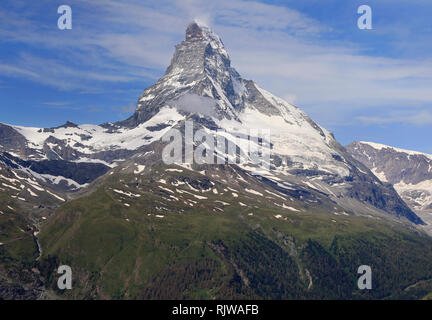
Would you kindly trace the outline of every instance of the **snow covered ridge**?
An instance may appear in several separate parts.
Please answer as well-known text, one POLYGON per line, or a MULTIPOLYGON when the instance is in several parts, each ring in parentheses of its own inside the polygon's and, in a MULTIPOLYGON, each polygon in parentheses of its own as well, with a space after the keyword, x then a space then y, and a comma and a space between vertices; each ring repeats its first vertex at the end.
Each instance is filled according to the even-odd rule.
MULTIPOLYGON (((38 202, 41 197, 46 199, 47 197, 55 201, 61 200, 64 203, 65 199, 45 188, 46 183, 42 182, 42 180, 48 177, 41 177, 41 180, 40 180, 24 171, 16 170, 4 170, 5 167, 0 166, 0 192, 10 195, 11 198, 16 200, 20 203, 33 203, 38 202)), ((12 207, 8 206, 9 209, 14 210, 12 207)), ((57 182, 51 182, 55 184, 57 182)))
MULTIPOLYGON (((167 106, 163 108, 153 117, 148 121, 134 128, 127 128, 114 125, 115 130, 97 125, 86 124, 73 127, 62 127, 51 129, 36 128, 32 127, 10 126, 27 139, 26 140, 27 147, 39 152, 40 156, 39 160, 47 159, 46 152, 47 149, 52 151, 58 155, 58 159, 64 159, 56 149, 70 148, 83 155, 89 155, 105 151, 124 149, 127 150, 135 150, 140 147, 158 140, 173 126, 185 117, 181 115, 175 109, 167 106), (58 145, 53 142, 47 142, 50 138, 54 138, 58 141, 64 142, 64 145, 58 145), (160 127, 160 131, 154 129, 160 127)), ((100 159, 89 158, 85 156, 82 156, 73 161, 80 162, 96 162, 105 164, 111 166, 114 161, 109 163, 100 159)))
MULTIPOLYGON (((87 186, 92 180, 105 173, 110 168, 100 163, 76 163, 64 161, 56 161, 44 160, 39 162, 31 160, 25 161, 6 153, 0 153, 0 169, 7 169, 15 178, 24 183, 30 183, 32 188, 37 190, 46 192, 47 187, 53 190, 62 192, 78 190, 87 186)), ((30 188, 29 193, 33 194, 30 188)))
POLYGON ((395 184, 401 183, 407 185, 415 185, 427 180, 432 180, 432 155, 415 151, 402 149, 380 144, 369 142, 355 142, 346 147, 351 154, 370 168, 373 173, 383 181, 395 184))
POLYGON ((380 151, 384 149, 390 149, 396 152, 403 153, 410 155, 418 155, 426 157, 432 160, 432 154, 429 154, 421 152, 410 150, 399 148, 394 147, 382 144, 371 142, 361 141, 357 142, 360 144, 364 144, 370 146, 375 149, 380 151))
POLYGON ((219 129, 215 131, 204 127, 194 132, 194 122, 187 119, 184 123, 184 134, 178 129, 171 129, 162 137, 162 141, 169 142, 164 148, 162 154, 162 159, 165 164, 183 163, 188 164, 238 164, 251 163, 270 171, 270 152, 271 138, 269 129, 264 129, 260 130, 243 128, 239 130, 231 130, 219 129))

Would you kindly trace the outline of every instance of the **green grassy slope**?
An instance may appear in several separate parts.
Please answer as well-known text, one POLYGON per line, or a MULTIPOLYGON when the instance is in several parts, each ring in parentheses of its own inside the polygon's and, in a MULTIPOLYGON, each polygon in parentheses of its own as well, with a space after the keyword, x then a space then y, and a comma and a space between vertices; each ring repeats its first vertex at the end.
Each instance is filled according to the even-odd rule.
POLYGON ((164 182, 155 181, 149 175, 138 178, 134 175, 116 173, 104 181, 103 185, 90 194, 65 204, 43 228, 41 235, 43 254, 40 268, 52 290, 67 298, 82 299, 241 299, 246 298, 269 299, 344 299, 425 298, 432 292, 432 239, 387 221, 333 214, 331 204, 321 204, 315 207, 304 207, 304 203, 292 199, 290 206, 298 210, 286 210, 270 204, 276 200, 251 196, 237 186, 236 197, 222 182, 208 188, 217 188, 219 192, 179 192, 207 186, 202 175, 189 172, 186 180, 184 173, 171 172, 165 176, 164 182), (54 270, 60 264, 71 265, 73 272, 73 290, 61 292, 56 289, 57 275, 54 270), (357 267, 363 264, 371 265, 373 273, 373 290, 363 291, 357 289, 357 267), (186 181, 195 187, 173 186, 170 181, 186 181), (206 197, 198 200, 193 194, 206 197))
POLYGON ((36 298, 38 293, 32 290, 40 285, 37 272, 35 270, 38 253, 37 245, 32 234, 33 230, 13 198, 11 198, 9 192, 0 192, 0 297, 5 298, 36 298), (33 287, 28 290, 27 286, 33 287))

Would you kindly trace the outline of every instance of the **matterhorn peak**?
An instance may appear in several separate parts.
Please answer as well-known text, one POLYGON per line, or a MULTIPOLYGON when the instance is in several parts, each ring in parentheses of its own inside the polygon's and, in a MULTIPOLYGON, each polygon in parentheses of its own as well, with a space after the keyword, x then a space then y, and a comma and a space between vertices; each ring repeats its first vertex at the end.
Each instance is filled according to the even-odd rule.
POLYGON ((205 39, 207 34, 212 33, 211 29, 206 25, 201 22, 198 22, 197 20, 193 20, 188 26, 186 30, 186 40, 192 40, 199 39, 197 40, 205 39))
MULTIPOLYGON (((283 116, 286 122, 297 122, 288 120, 290 114, 312 123, 301 111, 280 99, 272 98, 262 90, 252 81, 243 79, 240 75, 231 65, 231 61, 219 36, 206 25, 195 20, 186 27, 185 40, 175 46, 175 50, 170 64, 163 77, 158 80, 156 84, 146 89, 138 100, 137 108, 133 116, 122 123, 133 127, 148 120, 160 111, 165 106, 180 106, 185 101, 206 101, 212 100, 212 112, 204 112, 210 114, 219 119, 225 118, 238 120, 241 112, 248 106, 252 107, 261 113, 267 115, 283 116)), ((181 111, 187 109, 191 114, 194 109, 198 113, 204 114, 202 106, 188 106, 181 111)))
POLYGON ((185 43, 192 43, 197 41, 211 46, 212 49, 217 51, 218 53, 222 55, 227 59, 229 59, 227 52, 224 47, 224 45, 220 37, 215 33, 213 31, 210 27, 202 22, 197 20, 193 20, 188 26, 186 30, 185 43))

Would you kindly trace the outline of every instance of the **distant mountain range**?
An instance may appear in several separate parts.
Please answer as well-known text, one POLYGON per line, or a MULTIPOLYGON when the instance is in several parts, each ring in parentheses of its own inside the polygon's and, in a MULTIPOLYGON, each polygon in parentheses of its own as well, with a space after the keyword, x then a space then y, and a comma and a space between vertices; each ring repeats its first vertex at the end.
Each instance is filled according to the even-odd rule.
MULTIPOLYGON (((170 65, 162 78, 143 92, 131 117, 123 121, 98 125, 77 125, 70 122, 55 128, 33 128, 0 124, 0 226, 4 226, 0 235, 0 298, 67 298, 128 299, 132 298, 167 299, 200 298, 328 299, 333 298, 424 298, 432 292, 432 239, 423 233, 425 222, 415 213, 430 209, 430 194, 422 194, 423 172, 403 174, 417 157, 421 168, 427 164, 420 156, 408 155, 408 162, 385 162, 380 150, 363 143, 342 147, 330 132, 313 121, 303 111, 266 91, 250 80, 243 79, 233 67, 221 39, 206 26, 193 21, 187 28, 185 40, 177 45, 170 65), (200 130, 217 143, 210 158, 224 160, 216 164, 177 162, 168 164, 162 160, 168 140, 160 139, 174 130, 181 133, 181 140, 187 140, 186 122, 193 122, 193 133, 200 130), (377 289, 369 292, 356 288, 357 267, 362 264, 374 265, 377 289), (74 289, 65 293, 56 289, 56 268, 60 263, 70 265, 74 271, 74 289), (254 160, 267 142, 271 150, 266 170, 254 160), (242 156, 242 162, 230 162, 221 139, 234 143, 234 160, 242 156), (268 142, 258 132, 268 129, 271 134, 268 142), (411 184, 417 185, 415 189, 402 189, 411 184)), ((190 150, 182 142, 181 149, 185 158, 208 142, 196 137, 190 150)))
POLYGON ((356 159, 366 165, 382 182, 392 184, 404 201, 427 222, 432 223, 432 155, 414 151, 400 149, 385 145, 368 142, 355 142, 346 147, 347 151, 356 159))

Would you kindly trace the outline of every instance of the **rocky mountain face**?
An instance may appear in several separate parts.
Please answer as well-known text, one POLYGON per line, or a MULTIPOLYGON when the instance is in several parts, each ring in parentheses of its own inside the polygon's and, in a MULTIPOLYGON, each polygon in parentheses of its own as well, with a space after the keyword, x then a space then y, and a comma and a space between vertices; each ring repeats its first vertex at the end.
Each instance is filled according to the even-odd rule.
POLYGON ((346 147, 347 151, 355 158, 366 165, 382 182, 392 184, 396 190, 409 206, 421 215, 423 219, 432 222, 431 216, 432 212, 432 155, 413 151, 400 149, 385 145, 368 142, 354 142, 346 147))

